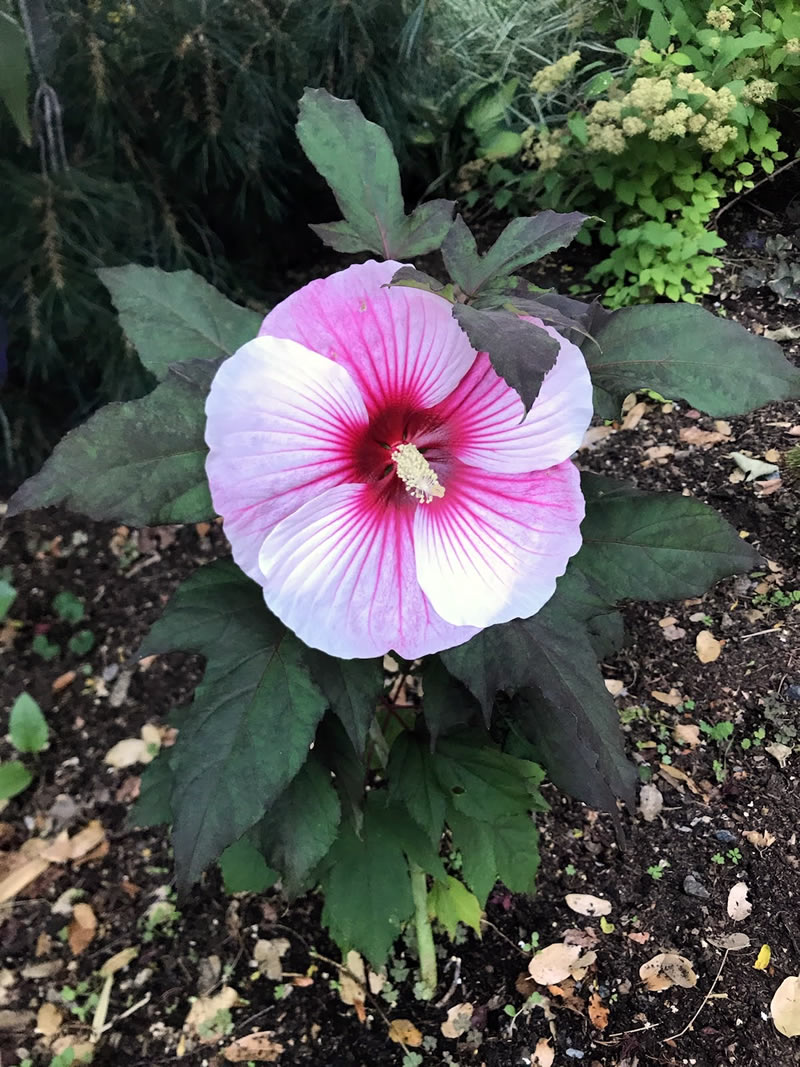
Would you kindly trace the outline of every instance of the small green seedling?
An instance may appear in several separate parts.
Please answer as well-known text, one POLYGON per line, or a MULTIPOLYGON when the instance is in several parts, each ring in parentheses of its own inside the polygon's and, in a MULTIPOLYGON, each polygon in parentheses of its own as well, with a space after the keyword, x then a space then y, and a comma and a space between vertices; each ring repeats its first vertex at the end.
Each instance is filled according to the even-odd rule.
MULTIPOLYGON (((37 702, 28 693, 22 693, 17 698, 12 708, 9 723, 9 737, 12 744, 20 754, 37 754, 45 748, 48 742, 49 730, 45 719, 37 702)), ((33 780, 33 773, 23 762, 16 760, 0 762, 0 800, 6 800, 18 795, 28 788, 33 780)))
POLYGON ((74 624, 80 622, 85 616, 83 601, 74 594, 65 590, 57 594, 53 599, 52 604, 52 608, 57 617, 62 621, 74 624))

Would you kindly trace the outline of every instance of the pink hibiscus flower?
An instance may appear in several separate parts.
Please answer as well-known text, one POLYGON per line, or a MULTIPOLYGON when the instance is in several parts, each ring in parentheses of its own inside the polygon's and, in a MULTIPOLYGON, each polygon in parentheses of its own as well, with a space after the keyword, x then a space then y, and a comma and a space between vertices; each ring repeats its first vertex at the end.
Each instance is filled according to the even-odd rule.
POLYGON ((306 285, 276 307, 265 319, 258 338, 244 345, 218 369, 207 402, 208 474, 212 496, 239 566, 263 587, 267 606, 308 645, 342 658, 372 657, 393 650, 409 660, 462 643, 486 626, 535 614, 552 595, 570 557, 578 550, 584 509, 577 470, 569 458, 579 445, 592 413, 591 382, 580 349, 546 326, 560 345, 560 354, 527 417, 519 397, 493 369, 486 353, 476 353, 445 300, 419 289, 386 286, 402 264, 367 262, 306 285))

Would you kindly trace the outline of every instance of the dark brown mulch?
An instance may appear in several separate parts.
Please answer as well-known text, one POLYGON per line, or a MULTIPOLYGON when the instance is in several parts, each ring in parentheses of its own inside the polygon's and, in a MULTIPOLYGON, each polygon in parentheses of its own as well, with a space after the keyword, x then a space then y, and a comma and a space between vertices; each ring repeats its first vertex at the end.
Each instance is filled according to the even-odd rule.
MULTIPOLYGON (((652 823, 623 816, 629 845, 619 848, 609 819, 547 789, 553 811, 540 819, 543 863, 536 898, 496 892, 490 900, 483 939, 470 934, 442 954, 458 956, 461 982, 444 1008, 423 1004, 413 997, 413 952, 401 943, 388 971, 398 999, 369 1002, 363 1025, 337 995, 335 969, 308 952, 339 958, 320 926, 320 901, 312 895, 288 907, 272 892, 262 897, 225 897, 216 874, 209 874, 171 921, 152 928, 145 913, 172 884, 171 856, 165 834, 124 829, 140 766, 117 772, 102 761, 112 745, 188 701, 200 667, 195 659, 173 655, 131 670, 128 659, 178 581, 225 547, 218 528, 125 532, 55 512, 13 520, 0 533, 0 550, 20 594, 10 614, 21 625, 0 637, 0 699, 5 709, 23 689, 39 700, 51 727, 51 745, 38 761, 36 785, 7 805, 0 828, 1 847, 7 855, 35 836, 101 819, 109 840, 108 854, 76 867, 54 865, 0 913, 2 1012, 34 1012, 49 998, 65 1012, 62 1034, 85 1038, 94 1011, 90 1001, 85 1024, 65 1005, 60 991, 88 983, 75 1002, 79 1009, 102 984, 96 973, 108 956, 132 944, 140 949, 137 960, 115 980, 107 1031, 93 1061, 106 1067, 223 1063, 219 1049, 250 1030, 270 1030, 285 1049, 281 1064, 401 1065, 405 1052, 387 1039, 387 1019, 409 1018, 426 1040, 424 1063, 522 1065, 551 1028, 540 1006, 511 1019, 505 1007, 521 1008, 527 995, 514 986, 531 955, 519 942, 547 945, 570 927, 593 930, 597 964, 576 988, 549 993, 557 1064, 771 1067, 800 1062, 799 1047, 776 1032, 769 1017, 769 1001, 782 978, 800 970, 797 754, 782 768, 764 746, 782 739, 793 745, 800 700, 800 612, 781 605, 774 592, 800 589, 797 487, 732 483, 732 451, 784 451, 799 440, 786 432, 800 421, 797 404, 730 421, 730 436, 705 450, 680 440, 682 427, 716 428, 680 404, 666 412, 655 402, 635 430, 620 430, 580 457, 582 465, 653 488, 691 492, 720 510, 767 558, 763 576, 726 581, 697 603, 631 605, 625 612, 632 643, 603 671, 624 687, 618 701, 631 755, 663 793, 664 810, 652 823), (180 1050, 181 1029, 191 1002, 210 973, 237 990, 241 999, 225 1042, 180 1050), (66 652, 46 663, 30 647, 37 632, 63 648, 75 627, 54 620, 51 598, 65 588, 83 598, 96 647, 82 658, 66 652), (69 919, 51 910, 58 897, 70 887, 82 890, 100 922, 90 947, 74 958, 62 940, 69 919), (670 950, 688 957, 698 975, 697 987, 647 993, 639 979, 639 967, 658 952, 670 950), (312 977, 306 986, 257 978, 251 955, 256 938, 287 937, 284 972, 312 977), (575 914, 563 903, 568 892, 590 892, 613 902, 609 927, 575 914), (464 1000, 474 1007, 473 1026, 458 1042, 440 1034, 447 1008, 464 1000), (674 726, 701 723, 732 723, 731 740, 716 741, 701 729, 696 747, 673 739, 674 726), (736 924, 726 917, 727 893, 738 880, 748 883, 753 914, 736 924), (717 662, 702 664, 695 654, 695 636, 706 628, 725 643, 717 662), (751 949, 724 956, 708 939, 737 929, 750 935, 751 949), (27 964, 60 960, 60 970, 46 978, 24 977, 27 964), (610 1012, 603 1030, 588 1016, 591 995, 610 1012), (671 615, 685 635, 669 642, 659 621, 671 615), (754 830, 775 836, 769 847, 755 847, 743 833, 754 830), (762 943, 771 947, 772 961, 765 971, 753 966, 762 943), (676 689, 683 706, 672 708, 651 695, 676 689), (57 693, 52 682, 71 669, 77 676, 57 693)), ((725 296, 724 310, 756 330, 800 321, 800 315, 778 307, 770 293, 725 296)), ((36 1065, 50 1063, 29 1022, 23 1031, 0 1030, 0 1064, 15 1065, 32 1049, 36 1065)), ((721 279, 724 291, 734 294, 731 271, 721 279)), ((442 974, 442 993, 451 981, 452 969, 442 974)))

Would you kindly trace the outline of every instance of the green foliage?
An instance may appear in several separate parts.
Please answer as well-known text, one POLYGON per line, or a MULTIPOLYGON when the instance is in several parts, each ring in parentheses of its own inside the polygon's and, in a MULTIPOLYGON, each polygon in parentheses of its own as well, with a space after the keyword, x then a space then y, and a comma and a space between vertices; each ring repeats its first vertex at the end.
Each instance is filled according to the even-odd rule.
POLYGON ((800 238, 777 234, 766 239, 763 254, 757 258, 757 262, 744 270, 740 276, 740 283, 746 287, 767 285, 777 296, 781 304, 787 304, 800 299, 800 238))
POLYGON ((11 710, 9 731, 12 745, 21 753, 39 753, 47 746, 49 731, 46 721, 37 702, 27 693, 22 693, 17 698, 11 710))
POLYGON ((7 800, 26 790, 33 780, 33 774, 19 761, 0 762, 0 800, 7 800))
POLYGON ((436 919, 445 929, 452 940, 455 936, 458 924, 461 923, 472 928, 480 936, 481 904, 475 895, 468 890, 461 881, 449 875, 445 882, 435 881, 428 895, 429 916, 436 919))
POLYGON ((34 636, 31 646, 33 652, 42 658, 45 662, 49 662, 58 657, 61 653, 61 647, 56 643, 49 641, 45 634, 41 633, 34 636))
POLYGON ((24 32, 21 25, 6 11, 0 10, 0 98, 17 128, 19 135, 27 146, 31 144, 32 134, 28 108, 28 86, 30 69, 24 32))
POLYGON ((5 619, 9 611, 17 596, 17 592, 11 582, 4 578, 0 578, 0 622, 5 619))
POLYGON ((701 308, 656 304, 623 309, 600 319, 594 331, 594 340, 583 345, 595 388, 595 408, 604 417, 617 418, 623 396, 645 386, 669 396, 680 397, 699 409, 717 417, 741 414, 775 400, 787 400, 800 396, 800 372, 785 359, 779 345, 754 336, 737 324, 717 317, 701 308))
POLYGON ((696 595, 727 575, 749 571, 758 565, 760 557, 718 514, 702 502, 676 494, 641 492, 628 484, 584 473, 582 483, 587 502, 586 518, 582 527, 583 545, 573 564, 585 574, 602 596, 611 601, 621 599, 674 600, 696 595))
POLYGON ((270 887, 277 880, 278 874, 269 868, 261 852, 246 836, 227 847, 219 858, 219 864, 225 889, 229 893, 245 892, 260 893, 270 887))
POLYGON ((91 630, 83 629, 71 636, 68 641, 68 647, 71 652, 78 656, 84 656, 94 647, 95 639, 91 630))
MULTIPOLYGON (((797 95, 797 17, 792 0, 783 0, 769 9, 751 0, 737 4, 731 19, 718 13, 707 0, 630 0, 625 15, 608 20, 609 31, 629 31, 639 18, 648 25, 649 38, 620 37, 616 42, 620 62, 586 80, 592 62, 575 72, 584 97, 565 119, 544 124, 540 117, 522 131, 521 170, 497 164, 480 172, 498 207, 512 206, 523 210, 530 204, 578 208, 603 217, 597 238, 612 251, 588 275, 589 280, 603 284, 607 303, 615 307, 658 296, 691 301, 709 290, 723 240, 707 226, 725 196, 752 188, 760 174, 771 174, 787 156, 779 147, 779 134, 769 117, 773 100, 797 95)), ((546 99, 551 82, 560 85, 571 69, 566 57, 533 78, 532 85, 546 99)))
POLYGON ((451 225, 453 202, 444 200, 430 201, 419 207, 409 216, 405 215, 398 164, 390 141, 384 129, 366 120, 355 102, 336 99, 323 89, 306 90, 301 102, 297 130, 298 138, 312 164, 328 183, 345 218, 340 222, 311 226, 320 238, 339 252, 373 251, 387 259, 403 259, 421 255, 439 248, 451 225))
POLYGON ((74 594, 67 590, 63 590, 56 595, 53 600, 52 605, 53 610, 60 620, 70 623, 76 623, 81 621, 85 616, 83 601, 74 594))

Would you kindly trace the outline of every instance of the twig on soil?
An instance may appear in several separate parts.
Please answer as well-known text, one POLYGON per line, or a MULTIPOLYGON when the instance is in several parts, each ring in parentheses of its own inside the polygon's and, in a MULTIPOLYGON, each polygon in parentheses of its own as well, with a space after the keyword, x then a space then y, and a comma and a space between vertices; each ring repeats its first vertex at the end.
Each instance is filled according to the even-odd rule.
POLYGON ((494 924, 486 918, 481 918, 481 923, 491 928, 499 936, 515 949, 518 952, 523 955, 529 955, 529 953, 524 950, 516 943, 506 935, 494 924))
POLYGON ((712 984, 699 1007, 691 1019, 681 1031, 661 1040, 664 1042, 675 1040, 681 1037, 689 1031, 711 997, 719 979, 729 954, 729 950, 725 949, 723 957, 720 966, 712 984))
POLYGON ((773 172, 754 184, 751 188, 740 193, 721 207, 711 221, 715 228, 720 218, 726 211, 745 197, 750 195, 763 185, 773 180, 780 174, 796 164, 800 161, 800 156, 798 156, 774 170, 773 172))
POLYGON ((771 627, 766 629, 748 634, 740 635, 738 639, 741 640, 745 640, 754 637, 772 633, 784 633, 784 629, 773 627, 771 627))
POLYGON ((450 986, 447 991, 434 1005, 437 1009, 443 1007, 452 997, 461 982, 461 959, 453 955, 448 962, 447 967, 454 966, 454 975, 450 986))

